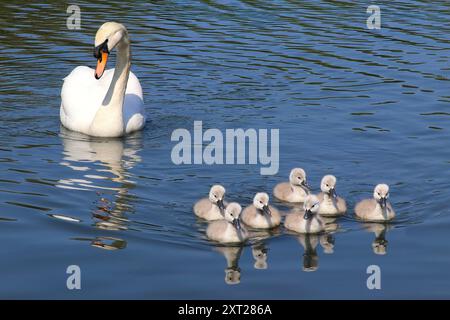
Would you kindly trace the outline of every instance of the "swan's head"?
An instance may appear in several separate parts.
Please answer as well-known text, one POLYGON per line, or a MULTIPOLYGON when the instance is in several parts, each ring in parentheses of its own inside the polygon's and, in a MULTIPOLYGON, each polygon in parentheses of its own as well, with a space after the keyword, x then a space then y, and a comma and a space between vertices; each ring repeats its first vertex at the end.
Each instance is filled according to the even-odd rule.
POLYGON ((322 178, 321 183, 321 191, 328 194, 330 196, 334 198, 338 197, 337 196, 335 189, 336 185, 336 180, 335 176, 331 175, 326 175, 322 178))
POLYGON ((225 210, 223 201, 225 194, 225 189, 223 186, 219 185, 213 185, 210 190, 209 195, 209 200, 213 203, 217 205, 221 210, 225 210))
POLYGON ((240 205, 235 202, 231 202, 233 203, 228 204, 226 208, 225 207, 224 216, 225 220, 226 220, 231 223, 235 226, 237 230, 241 229, 240 221, 239 217, 242 209, 240 205))
POLYGON ((301 168, 295 168, 291 170, 289 178, 291 184, 294 185, 303 186, 309 189, 309 187, 306 180, 306 172, 301 168))
POLYGON ((95 73, 95 78, 98 79, 102 76, 104 71, 106 67, 107 60, 110 53, 123 39, 127 39, 127 30, 125 26, 119 23, 113 22, 106 22, 99 28, 96 34, 95 39, 94 57, 97 58, 97 65, 95 73))
POLYGON ((375 187, 374 191, 373 196, 375 200, 379 203, 380 203, 381 207, 384 208, 386 207, 387 200, 389 197, 389 186, 386 184, 379 184, 375 187))
POLYGON ((262 192, 256 194, 253 200, 253 204, 257 209, 262 210, 263 213, 269 216, 271 216, 271 212, 269 206, 269 195, 266 193, 262 192))
POLYGON ((310 219, 313 215, 317 214, 317 213, 319 209, 319 199, 314 195, 308 195, 305 200, 304 205, 304 212, 305 210, 304 219, 306 220, 310 219))

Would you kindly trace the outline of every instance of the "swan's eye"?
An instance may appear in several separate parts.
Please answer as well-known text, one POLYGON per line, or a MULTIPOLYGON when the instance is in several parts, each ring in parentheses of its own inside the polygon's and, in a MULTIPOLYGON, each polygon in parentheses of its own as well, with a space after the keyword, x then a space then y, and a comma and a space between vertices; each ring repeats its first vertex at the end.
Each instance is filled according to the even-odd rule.
POLYGON ((97 59, 101 60, 102 56, 101 53, 103 52, 110 53, 108 49, 107 42, 108 44, 108 39, 106 39, 103 43, 98 46, 94 48, 94 57, 97 59))
POLYGON ((329 184, 326 184, 326 187, 329 187, 329 184))

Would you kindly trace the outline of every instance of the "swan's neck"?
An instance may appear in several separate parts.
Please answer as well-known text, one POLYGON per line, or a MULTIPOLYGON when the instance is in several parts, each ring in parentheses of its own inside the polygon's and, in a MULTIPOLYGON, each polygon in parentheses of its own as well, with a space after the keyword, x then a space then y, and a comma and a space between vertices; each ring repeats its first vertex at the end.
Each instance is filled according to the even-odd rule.
POLYGON ((130 69, 131 62, 130 59, 130 50, 129 41, 126 35, 125 35, 117 46, 117 54, 115 70, 111 83, 102 103, 102 104, 97 112, 91 127, 92 134, 96 136, 122 136, 125 130, 123 120, 123 105, 130 69))

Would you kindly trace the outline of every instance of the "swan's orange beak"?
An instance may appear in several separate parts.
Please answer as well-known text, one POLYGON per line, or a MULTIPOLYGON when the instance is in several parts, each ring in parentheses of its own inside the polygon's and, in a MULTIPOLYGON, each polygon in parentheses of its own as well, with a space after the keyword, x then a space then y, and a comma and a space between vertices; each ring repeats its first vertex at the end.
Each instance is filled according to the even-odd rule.
POLYGON ((97 61, 97 64, 95 72, 95 77, 96 79, 100 79, 102 76, 106 67, 108 56, 108 52, 102 51, 97 61))

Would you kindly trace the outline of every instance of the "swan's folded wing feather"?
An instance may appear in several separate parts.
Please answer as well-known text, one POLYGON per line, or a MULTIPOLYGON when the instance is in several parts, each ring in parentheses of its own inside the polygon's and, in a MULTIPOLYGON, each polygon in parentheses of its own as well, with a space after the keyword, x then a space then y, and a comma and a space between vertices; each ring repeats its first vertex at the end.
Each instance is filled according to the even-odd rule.
POLYGON ((65 119, 61 118, 64 126, 70 129, 86 133, 106 93, 108 86, 111 81, 112 73, 108 69, 100 80, 96 80, 94 76, 94 70, 85 66, 81 66, 76 68, 65 78, 61 92, 61 108, 63 108, 61 113, 65 115, 65 119))
POLYGON ((145 118, 143 95, 142 88, 138 79, 133 72, 130 72, 125 95, 123 113, 125 128, 127 133, 139 130, 145 125, 146 117, 145 118))

